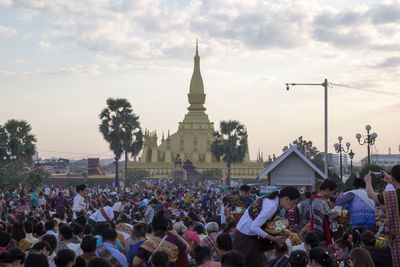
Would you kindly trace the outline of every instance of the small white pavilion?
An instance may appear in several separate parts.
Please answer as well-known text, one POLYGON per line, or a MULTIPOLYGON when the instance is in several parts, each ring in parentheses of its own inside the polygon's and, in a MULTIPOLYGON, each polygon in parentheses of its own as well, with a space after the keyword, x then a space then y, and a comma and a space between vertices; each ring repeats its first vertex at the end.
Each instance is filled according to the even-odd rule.
POLYGON ((308 190, 315 191, 317 184, 322 180, 328 177, 320 170, 294 146, 290 145, 289 150, 285 152, 276 160, 265 169, 257 178, 257 180, 265 179, 267 185, 292 186, 304 186, 308 190))

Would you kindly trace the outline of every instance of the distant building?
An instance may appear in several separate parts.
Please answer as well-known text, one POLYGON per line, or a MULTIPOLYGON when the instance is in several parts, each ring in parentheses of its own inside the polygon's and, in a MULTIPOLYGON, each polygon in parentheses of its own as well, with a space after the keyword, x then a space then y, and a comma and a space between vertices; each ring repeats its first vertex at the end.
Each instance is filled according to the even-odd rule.
MULTIPOLYGON (((391 167, 397 164, 400 164, 400 154, 375 154, 371 155, 371 163, 386 167, 391 167)), ((361 160, 362 165, 366 164, 368 161, 368 157, 366 157, 361 160)))
MULTIPOLYGON (((328 167, 332 169, 336 172, 339 172, 340 170, 340 155, 337 153, 328 153, 327 158, 328 163, 328 167)), ((343 154, 342 157, 342 162, 343 170, 344 174, 347 170, 349 170, 350 163, 349 165, 348 155, 347 154, 343 154)))

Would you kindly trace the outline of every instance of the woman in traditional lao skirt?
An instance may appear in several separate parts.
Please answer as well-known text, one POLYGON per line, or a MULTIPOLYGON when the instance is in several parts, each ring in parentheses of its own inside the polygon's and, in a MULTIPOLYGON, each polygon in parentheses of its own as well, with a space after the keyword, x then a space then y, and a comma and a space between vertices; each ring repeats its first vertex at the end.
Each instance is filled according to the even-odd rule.
POLYGON ((328 246, 332 244, 332 235, 330 227, 330 209, 328 201, 329 199, 333 198, 336 193, 337 188, 337 184, 333 181, 329 179, 325 179, 321 185, 320 185, 318 194, 311 197, 311 218, 309 227, 307 231, 313 231, 319 236, 322 246, 328 246))
POLYGON ((382 209, 386 213, 389 224, 391 236, 391 246, 392 258, 393 266, 400 266, 400 201, 400 165, 395 165, 392 169, 390 174, 383 172, 383 180, 388 181, 394 186, 395 190, 384 191, 384 192, 379 194, 375 192, 372 186, 371 179, 371 171, 363 178, 366 183, 366 188, 368 197, 378 202, 383 206, 382 209))
POLYGON ((244 214, 241 218, 237 226, 233 245, 235 250, 241 251, 246 257, 246 266, 264 266, 262 256, 262 252, 272 248, 272 246, 267 246, 272 242, 277 245, 281 246, 285 243, 286 237, 284 236, 273 236, 264 231, 264 225, 275 218, 280 208, 288 210, 293 208, 298 203, 300 196, 299 192, 295 187, 289 186, 282 190, 273 192, 270 194, 260 198, 253 202, 246 210, 244 214))

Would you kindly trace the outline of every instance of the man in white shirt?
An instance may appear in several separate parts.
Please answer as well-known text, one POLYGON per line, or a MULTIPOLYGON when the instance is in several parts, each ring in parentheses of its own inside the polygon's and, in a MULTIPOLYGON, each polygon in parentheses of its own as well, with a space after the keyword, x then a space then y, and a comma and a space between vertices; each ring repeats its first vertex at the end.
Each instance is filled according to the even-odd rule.
POLYGON ((153 220, 155 211, 154 209, 157 204, 157 200, 155 199, 153 199, 148 206, 147 205, 146 211, 144 215, 145 219, 145 223, 147 224, 151 224, 153 220))
POLYGON ((76 186, 77 195, 74 197, 72 210, 74 211, 73 217, 76 221, 78 223, 84 226, 86 222, 86 218, 87 206, 86 199, 88 192, 87 186, 85 184, 81 184, 76 186))

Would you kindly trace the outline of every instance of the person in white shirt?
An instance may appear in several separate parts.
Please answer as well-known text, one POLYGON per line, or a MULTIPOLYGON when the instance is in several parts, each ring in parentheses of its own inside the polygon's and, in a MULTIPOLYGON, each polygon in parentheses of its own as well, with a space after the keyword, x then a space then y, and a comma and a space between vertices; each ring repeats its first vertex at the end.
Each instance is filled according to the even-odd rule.
POLYGON ((104 201, 103 203, 103 207, 102 207, 91 215, 89 218, 91 220, 97 223, 102 222, 111 221, 114 219, 114 215, 113 208, 110 206, 108 201, 104 201))
POLYGON ((122 212, 126 205, 127 201, 124 197, 123 199, 122 199, 114 204, 113 206, 113 210, 116 217, 118 217, 118 215, 122 212))
POLYGON ((300 197, 299 191, 294 186, 289 186, 279 191, 275 191, 270 194, 256 200, 247 208, 244 214, 239 221, 233 242, 234 249, 243 253, 246 257, 246 266, 263 266, 262 253, 269 249, 273 249, 272 243, 281 246, 285 243, 286 237, 269 235, 262 227, 269 221, 273 221, 280 208, 287 210, 294 208, 298 202, 300 197))
POLYGON ((88 192, 87 186, 85 184, 81 184, 76 186, 77 195, 74 197, 72 210, 74 211, 73 217, 76 221, 78 223, 84 226, 86 222, 86 218, 87 206, 86 199, 88 192))

